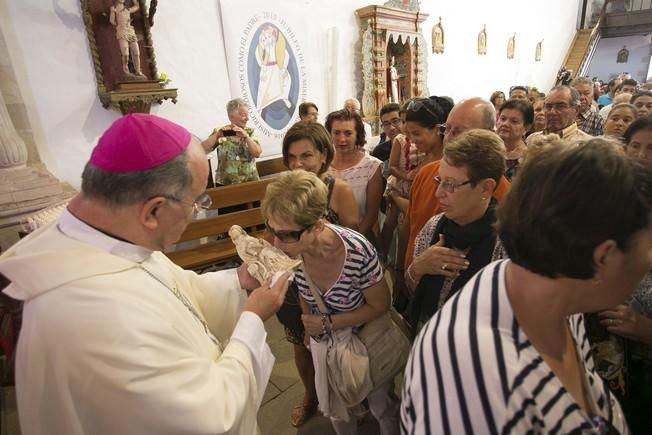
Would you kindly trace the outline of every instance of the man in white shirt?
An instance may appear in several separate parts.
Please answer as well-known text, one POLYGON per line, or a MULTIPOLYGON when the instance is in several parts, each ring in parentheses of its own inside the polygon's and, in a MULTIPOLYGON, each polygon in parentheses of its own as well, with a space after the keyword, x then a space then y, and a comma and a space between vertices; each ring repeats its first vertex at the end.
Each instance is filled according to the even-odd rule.
POLYGON ((12 283, 3 291, 12 298, 24 301, 23 322, 17 347, 16 380, 19 419, 23 434, 121 434, 256 433, 256 416, 274 361, 267 343, 263 322, 281 306, 287 287, 287 274, 272 285, 260 285, 242 268, 200 275, 177 267, 161 251, 177 241, 197 210, 211 205, 205 189, 209 167, 200 141, 181 126, 153 115, 131 114, 116 120, 100 138, 82 175, 82 192, 72 200, 59 220, 34 232, 0 257, 0 270, 12 283), (243 288, 255 288, 248 297, 243 288))

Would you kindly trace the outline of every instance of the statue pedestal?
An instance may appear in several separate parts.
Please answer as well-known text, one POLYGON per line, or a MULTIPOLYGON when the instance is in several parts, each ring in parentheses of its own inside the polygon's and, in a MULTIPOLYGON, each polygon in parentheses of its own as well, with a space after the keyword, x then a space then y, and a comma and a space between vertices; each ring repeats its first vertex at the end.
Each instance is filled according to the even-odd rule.
POLYGON ((18 232, 22 230, 22 225, 30 214, 72 197, 76 192, 71 186, 60 181, 47 170, 42 163, 34 166, 28 167, 5 169, 0 169, 0 246, 3 251, 18 239, 18 232))

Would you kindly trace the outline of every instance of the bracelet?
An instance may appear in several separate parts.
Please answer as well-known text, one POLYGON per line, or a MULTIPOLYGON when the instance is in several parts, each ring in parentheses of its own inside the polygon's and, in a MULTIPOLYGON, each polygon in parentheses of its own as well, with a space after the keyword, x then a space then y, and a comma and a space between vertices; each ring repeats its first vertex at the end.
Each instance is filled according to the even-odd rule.
POLYGON ((407 269, 407 275, 410 280, 415 284, 418 284, 418 282, 413 276, 411 272, 411 271, 413 264, 411 264, 407 269))
POLYGON ((321 327, 322 325, 321 334, 319 335, 324 335, 328 333, 327 324, 327 315, 323 314, 322 313, 321 320, 321 327))

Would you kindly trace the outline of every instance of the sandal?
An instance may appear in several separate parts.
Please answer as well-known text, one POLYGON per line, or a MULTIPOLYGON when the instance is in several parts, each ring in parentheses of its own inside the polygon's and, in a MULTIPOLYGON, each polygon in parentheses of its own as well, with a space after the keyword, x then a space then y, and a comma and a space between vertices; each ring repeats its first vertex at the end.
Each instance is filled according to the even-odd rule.
POLYGON ((297 428, 304 424, 308 419, 314 415, 317 410, 318 404, 317 400, 306 401, 305 398, 302 402, 294 407, 290 419, 291 425, 296 428, 297 428))

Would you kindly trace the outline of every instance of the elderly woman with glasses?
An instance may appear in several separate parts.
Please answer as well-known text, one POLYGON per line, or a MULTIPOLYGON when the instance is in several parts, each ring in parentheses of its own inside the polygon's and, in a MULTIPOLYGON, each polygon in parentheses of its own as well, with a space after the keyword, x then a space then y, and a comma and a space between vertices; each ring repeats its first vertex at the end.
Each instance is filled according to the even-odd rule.
MULTIPOLYGON (((292 257, 301 258, 303 262, 296 272, 295 282, 298 286, 306 336, 305 345, 311 348, 319 345, 318 341, 330 335, 333 330, 352 329, 355 333, 361 326, 387 313, 390 305, 390 293, 376 252, 372 244, 360 234, 352 230, 331 224, 323 218, 327 211, 327 188, 316 175, 302 170, 284 172, 268 187, 262 206, 268 229, 274 236, 274 245, 292 257), (318 293, 329 313, 322 313, 316 298, 318 293)), ((327 368, 326 361, 313 355, 320 409, 330 416, 337 434, 355 434, 357 421, 352 412, 335 403, 338 396, 333 394, 333 386, 319 382, 327 368)), ((378 419, 382 434, 398 434, 398 404, 390 395, 393 385, 376 385, 366 397, 372 414, 378 419)))
POLYGON ((497 240, 493 226, 495 221, 495 202, 492 198, 495 189, 505 170, 505 148, 501 139, 494 132, 476 129, 464 133, 445 147, 438 174, 432 182, 437 184, 436 194, 443 212, 432 217, 419 232, 415 242, 414 259, 406 272, 406 284, 415 291, 408 317, 413 328, 426 321, 477 272, 491 261, 497 240))
MULTIPOLYGON (((354 194, 346 182, 327 173, 334 154, 329 133, 321 124, 312 122, 298 122, 287 131, 283 140, 282 150, 284 163, 291 170, 303 170, 316 174, 326 185, 328 190, 326 219, 329 223, 357 229, 358 225, 358 209, 354 194)), ((283 305, 276 315, 285 328, 287 340, 293 344, 295 364, 306 391, 301 402, 294 407, 290 418, 292 426, 300 428, 317 410, 317 396, 314 379, 315 375, 311 355, 304 345, 305 330, 302 323, 298 292, 296 284, 292 283, 289 288, 283 305)))

